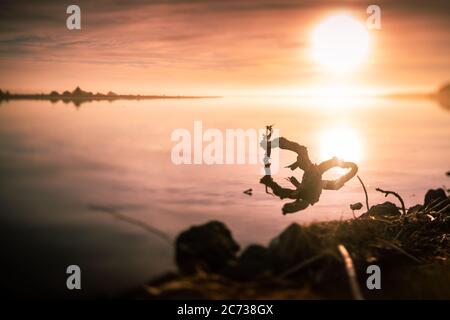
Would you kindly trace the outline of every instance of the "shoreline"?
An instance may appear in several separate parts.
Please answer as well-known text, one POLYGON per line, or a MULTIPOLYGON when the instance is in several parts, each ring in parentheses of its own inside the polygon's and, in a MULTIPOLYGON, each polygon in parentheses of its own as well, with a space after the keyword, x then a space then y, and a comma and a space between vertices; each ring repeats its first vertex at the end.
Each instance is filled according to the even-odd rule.
POLYGON ((102 101, 129 100, 143 100, 166 99, 208 99, 223 98, 220 96, 195 96, 173 95, 145 95, 117 94, 111 91, 105 94, 101 93, 94 93, 82 90, 80 87, 76 87, 72 92, 67 90, 62 93, 53 90, 50 94, 43 93, 25 94, 11 93, 7 91, 0 90, 0 102, 14 100, 42 100, 49 101, 53 103, 60 101, 67 103, 71 102, 78 106, 85 102, 102 101))
POLYGON ((18 95, 14 94, 7 97, 0 97, 0 102, 8 102, 14 100, 26 100, 49 101, 53 103, 59 102, 68 103, 73 103, 76 105, 81 105, 82 103, 100 101, 107 101, 111 102, 119 100, 152 100, 175 99, 218 99, 223 97, 221 96, 182 96, 160 95, 150 95, 142 96, 124 95, 110 96, 106 96, 78 97, 70 97, 58 96, 58 97, 47 95, 36 95, 32 94, 28 95, 27 94, 21 95, 23 94, 18 95))
POLYGON ((253 244, 243 248, 233 239, 232 231, 221 221, 211 221, 201 225, 192 226, 179 234, 175 242, 175 260, 178 268, 177 272, 166 272, 124 296, 130 299, 214 299, 413 299, 450 299, 450 196, 442 189, 429 189, 423 203, 404 209, 389 201, 374 205, 366 212, 356 218, 344 221, 315 222, 309 225, 290 224, 266 246, 253 244), (381 281, 369 284, 374 269, 381 273, 381 281))

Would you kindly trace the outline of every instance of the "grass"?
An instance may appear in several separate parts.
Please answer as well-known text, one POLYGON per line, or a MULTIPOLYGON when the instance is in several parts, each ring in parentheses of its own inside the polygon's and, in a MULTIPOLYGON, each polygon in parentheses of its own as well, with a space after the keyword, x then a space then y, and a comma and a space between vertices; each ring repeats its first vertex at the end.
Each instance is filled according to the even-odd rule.
POLYGON ((165 299, 345 299, 359 298, 368 299, 450 299, 450 211, 448 207, 438 210, 435 203, 419 210, 393 215, 367 215, 351 220, 316 223, 306 226, 294 224, 288 227, 292 237, 286 252, 294 260, 285 261, 269 271, 252 278, 236 280, 225 275, 209 273, 201 270, 193 275, 183 275, 176 273, 170 273, 149 283, 131 295, 136 298, 165 299), (366 272, 368 265, 378 265, 381 270, 382 290, 368 290, 365 282, 369 276, 366 272))

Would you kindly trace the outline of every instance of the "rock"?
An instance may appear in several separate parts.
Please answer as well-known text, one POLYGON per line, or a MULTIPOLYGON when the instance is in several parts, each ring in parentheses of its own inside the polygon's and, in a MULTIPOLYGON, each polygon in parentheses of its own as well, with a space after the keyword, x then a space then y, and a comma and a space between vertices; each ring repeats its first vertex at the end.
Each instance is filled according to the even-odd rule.
POLYGON ((285 269, 298 264, 304 260, 310 258, 315 254, 314 245, 317 240, 316 236, 305 231, 307 230, 298 224, 294 223, 288 227, 279 235, 270 242, 269 249, 277 261, 277 268, 285 269))
POLYGON ((369 211, 361 215, 361 218, 376 217, 386 217, 400 215, 400 212, 395 204, 391 202, 388 201, 384 202, 384 203, 372 206, 369 210, 369 211))
POLYGON ((199 226, 194 226, 180 234, 177 238, 175 252, 177 266, 182 273, 190 274, 195 272, 200 269, 211 272, 218 272, 226 267, 231 263, 236 260, 236 255, 239 250, 239 246, 233 238, 229 229, 222 222, 216 221, 212 221, 199 226))
POLYGON ((236 280, 253 280, 264 275, 270 275, 272 272, 275 265, 274 256, 268 248, 258 245, 249 245, 239 257, 235 265, 226 270, 225 275, 236 280))
POLYGON ((424 206, 426 206, 432 203, 435 205, 447 199, 447 196, 444 189, 440 188, 436 189, 432 189, 428 190, 425 196, 424 201, 424 206))
POLYGON ((356 202, 358 203, 350 204, 350 209, 353 210, 358 210, 362 209, 363 206, 361 202, 356 202))

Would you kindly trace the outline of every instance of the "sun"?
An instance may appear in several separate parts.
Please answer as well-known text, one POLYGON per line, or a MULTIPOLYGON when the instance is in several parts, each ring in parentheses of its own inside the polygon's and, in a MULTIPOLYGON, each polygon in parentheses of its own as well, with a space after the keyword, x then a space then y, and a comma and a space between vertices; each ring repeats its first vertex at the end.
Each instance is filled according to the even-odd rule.
POLYGON ((331 71, 340 73, 350 71, 363 62, 368 53, 369 47, 369 35, 364 24, 360 22, 349 14, 342 13, 330 16, 321 22, 314 30, 312 36, 312 42, 311 53, 314 60, 331 71))

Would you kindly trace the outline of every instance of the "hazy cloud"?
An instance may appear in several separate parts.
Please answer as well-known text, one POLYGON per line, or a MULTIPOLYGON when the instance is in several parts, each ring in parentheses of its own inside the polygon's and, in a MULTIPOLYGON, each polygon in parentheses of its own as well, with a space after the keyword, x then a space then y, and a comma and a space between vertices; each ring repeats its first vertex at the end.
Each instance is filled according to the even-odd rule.
MULTIPOLYGON (((269 0, 186 1, 182 0, 151 1, 137 0, 80 0, 76 2, 82 9, 82 31, 68 31, 65 25, 67 1, 43 1, 3 0, 0 4, 0 57, 3 61, 0 65, 8 73, 25 73, 25 62, 30 73, 44 67, 36 66, 38 62, 118 66, 136 68, 150 68, 155 76, 165 71, 175 73, 184 82, 182 73, 197 70, 199 77, 206 77, 205 72, 212 72, 217 79, 226 82, 231 75, 226 73, 239 70, 242 78, 253 75, 265 76, 277 81, 294 76, 290 66, 299 56, 304 58, 308 45, 308 29, 321 12, 339 9, 351 10, 364 20, 366 7, 372 3, 367 1, 269 0), (33 70, 28 67, 34 63, 33 70)), ((418 39, 427 39, 432 42, 436 41, 444 52, 435 56, 439 64, 443 64, 445 51, 449 49, 450 5, 449 1, 385 0, 376 2, 381 6, 386 31, 392 35, 399 31, 405 34, 403 46, 394 50, 403 50, 412 45, 410 36, 418 30, 407 30, 416 26, 420 28, 426 27, 427 36, 418 39)), ((312 67, 304 65, 304 75, 310 72, 312 67)))

